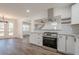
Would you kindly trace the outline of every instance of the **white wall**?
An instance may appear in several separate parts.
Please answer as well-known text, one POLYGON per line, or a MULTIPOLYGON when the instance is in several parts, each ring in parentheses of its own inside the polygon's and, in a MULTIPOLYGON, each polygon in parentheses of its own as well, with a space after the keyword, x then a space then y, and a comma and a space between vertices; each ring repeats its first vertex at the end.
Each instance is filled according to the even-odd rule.
POLYGON ((14 30, 15 28, 14 33, 15 33, 14 36, 20 38, 22 38, 22 20, 16 20, 15 23, 14 28, 15 26, 14 30))
POLYGON ((46 8, 45 10, 41 10, 37 12, 32 16, 31 15, 30 19, 33 20, 39 19, 46 18, 48 17, 46 8))

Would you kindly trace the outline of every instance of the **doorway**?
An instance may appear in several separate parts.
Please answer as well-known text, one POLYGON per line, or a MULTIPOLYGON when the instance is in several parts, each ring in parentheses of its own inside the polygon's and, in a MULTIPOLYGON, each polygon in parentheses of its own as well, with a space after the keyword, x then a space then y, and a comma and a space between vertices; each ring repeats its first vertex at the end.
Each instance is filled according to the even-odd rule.
POLYGON ((12 37, 14 33, 13 28, 14 30, 14 26, 13 22, 9 21, 4 22, 6 21, 0 21, 0 36, 1 38, 5 38, 12 37))
POLYGON ((29 42, 30 32, 30 23, 24 22, 22 23, 22 27, 23 39, 25 39, 25 42, 29 43, 27 42, 29 42))

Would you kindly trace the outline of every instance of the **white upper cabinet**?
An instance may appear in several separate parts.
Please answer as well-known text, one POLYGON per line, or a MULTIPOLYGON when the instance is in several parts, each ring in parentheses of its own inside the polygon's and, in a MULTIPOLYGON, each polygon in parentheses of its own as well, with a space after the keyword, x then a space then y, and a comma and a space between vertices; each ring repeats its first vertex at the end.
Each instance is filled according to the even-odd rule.
POLYGON ((72 5, 72 13, 71 20, 71 24, 79 24, 79 3, 72 5))
POLYGON ((54 8, 54 16, 60 16, 61 18, 61 25, 64 24, 71 24, 71 4, 70 6, 60 7, 58 7, 54 8))
POLYGON ((54 16, 61 16, 61 19, 70 18, 71 16, 71 6, 67 6, 65 7, 60 7, 54 8, 54 16))

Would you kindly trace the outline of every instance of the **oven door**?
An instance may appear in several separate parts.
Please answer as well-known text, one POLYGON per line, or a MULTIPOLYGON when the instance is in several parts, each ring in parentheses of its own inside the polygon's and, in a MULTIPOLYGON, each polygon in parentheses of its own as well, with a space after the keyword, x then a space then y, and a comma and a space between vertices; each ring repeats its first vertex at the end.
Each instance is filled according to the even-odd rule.
POLYGON ((49 47, 57 49, 57 38, 53 38, 47 37, 43 37, 43 45, 49 47))

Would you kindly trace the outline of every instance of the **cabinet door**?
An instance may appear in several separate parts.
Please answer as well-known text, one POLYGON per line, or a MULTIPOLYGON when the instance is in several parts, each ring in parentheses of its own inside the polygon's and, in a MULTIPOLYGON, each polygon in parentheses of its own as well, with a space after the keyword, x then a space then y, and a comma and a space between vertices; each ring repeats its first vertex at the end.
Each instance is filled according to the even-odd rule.
POLYGON ((75 50, 75 54, 78 55, 79 55, 79 37, 76 37, 76 41, 75 46, 76 44, 75 50))
POLYGON ((65 43, 66 38, 67 37, 63 35, 59 35, 58 38, 58 48, 57 46, 58 50, 59 51, 65 53, 65 45, 66 41, 65 43))
POLYGON ((66 47, 66 53, 70 54, 74 54, 75 52, 75 45, 76 39, 72 36, 68 36, 66 42, 67 40, 66 47))
POLYGON ((72 10, 71 23, 74 24, 79 24, 79 3, 72 5, 72 10))
POLYGON ((30 43, 35 44, 37 43, 36 36, 36 34, 32 33, 30 36, 30 43))
POLYGON ((30 43, 35 44, 41 46, 43 45, 42 33, 32 33, 30 36, 30 43))
POLYGON ((37 34, 36 39, 37 44, 36 42, 36 44, 40 46, 42 46, 43 39, 42 38, 42 34, 38 33, 40 34, 37 34))

